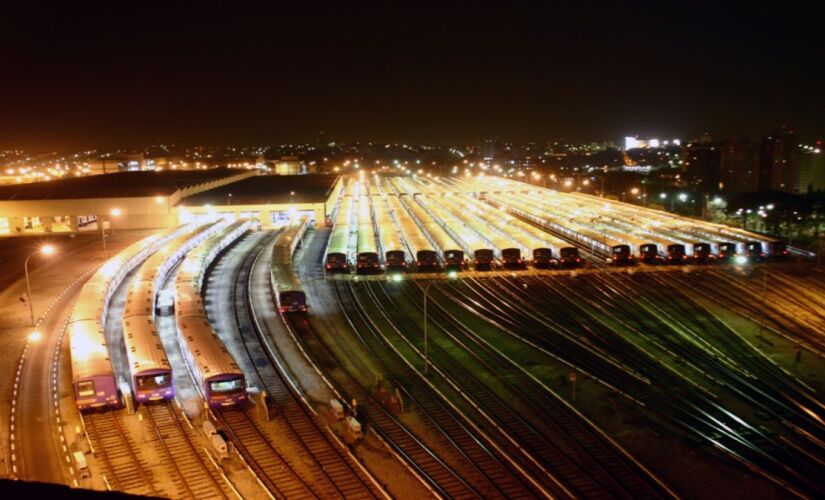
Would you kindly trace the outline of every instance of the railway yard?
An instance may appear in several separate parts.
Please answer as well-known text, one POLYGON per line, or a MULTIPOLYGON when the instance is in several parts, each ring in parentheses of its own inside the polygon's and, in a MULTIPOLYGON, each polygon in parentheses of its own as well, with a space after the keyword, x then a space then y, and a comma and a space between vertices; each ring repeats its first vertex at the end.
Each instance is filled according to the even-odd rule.
MULTIPOLYGON (((330 191, 326 219, 291 209, 276 227, 264 226, 254 216, 208 211, 160 230, 119 229, 102 254, 87 235, 59 241, 63 262, 38 262, 31 272, 31 286, 42 291, 31 313, 38 335, 30 333, 23 275, 4 274, 0 303, 4 371, 0 380, 9 409, 1 411, 4 474, 7 478, 170 498, 773 498, 825 496, 825 277, 810 254, 772 237, 580 193, 563 193, 498 177, 418 177, 363 174, 339 177, 330 191)), ((0 247, 0 259, 14 263, 42 241, 21 236, 0 247)))

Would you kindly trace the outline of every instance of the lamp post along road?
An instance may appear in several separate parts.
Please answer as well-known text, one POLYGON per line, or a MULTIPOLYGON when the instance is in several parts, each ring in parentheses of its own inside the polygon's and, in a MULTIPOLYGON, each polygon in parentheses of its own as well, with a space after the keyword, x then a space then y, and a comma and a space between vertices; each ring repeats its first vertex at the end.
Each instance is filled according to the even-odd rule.
POLYGON ((24 268, 27 290, 27 294, 30 311, 31 326, 34 327, 35 323, 33 308, 33 304, 28 269, 28 262, 30 258, 39 253, 46 255, 51 255, 54 251, 54 247, 49 245, 45 245, 27 257, 24 262, 24 268))

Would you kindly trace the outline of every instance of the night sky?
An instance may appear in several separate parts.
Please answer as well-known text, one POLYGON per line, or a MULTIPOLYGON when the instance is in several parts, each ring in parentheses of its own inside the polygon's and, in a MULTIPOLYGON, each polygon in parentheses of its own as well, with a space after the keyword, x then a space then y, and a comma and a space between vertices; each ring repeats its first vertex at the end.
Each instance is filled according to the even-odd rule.
POLYGON ((425 5, 421 2, 351 3, 317 4, 304 10, 241 7, 246 2, 230 2, 235 8, 215 9, 195 3, 173 7, 166 2, 138 9, 117 1, 82 9, 74 3, 5 8, 0 16, 0 147, 38 150, 145 145, 156 141, 181 144, 269 144, 314 141, 323 130, 325 140, 450 143, 473 142, 484 136, 531 140, 616 140, 627 134, 690 138, 708 130, 719 138, 737 135, 756 136, 784 123, 796 129, 803 138, 825 137, 825 40, 822 10, 787 2, 729 4, 724 2, 644 3, 621 2, 519 3, 485 7, 479 2, 425 5))

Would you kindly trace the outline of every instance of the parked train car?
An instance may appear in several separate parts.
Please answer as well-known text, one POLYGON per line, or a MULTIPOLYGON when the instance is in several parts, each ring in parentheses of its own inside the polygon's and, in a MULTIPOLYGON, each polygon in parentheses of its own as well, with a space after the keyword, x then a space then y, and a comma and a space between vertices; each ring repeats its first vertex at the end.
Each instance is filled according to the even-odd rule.
MULTIPOLYGON (((433 247, 438 253, 438 257, 440 261, 441 267, 444 271, 457 270, 464 268, 465 264, 464 251, 451 235, 448 234, 416 200, 407 195, 400 197, 401 201, 408 210, 408 212, 417 223, 420 230, 427 235, 433 247)), ((417 269, 422 270, 423 266, 419 265, 417 269)))
POLYGON ((337 272, 349 272, 352 254, 351 245, 351 241, 353 237, 353 232, 354 198, 351 196, 346 196, 341 201, 330 238, 325 252, 324 263, 325 271, 334 273, 337 272))
POLYGON ((520 231, 508 223, 515 218, 495 208, 469 196, 458 195, 450 198, 459 205, 464 217, 470 217, 477 222, 467 224, 495 248, 502 267, 510 269, 522 269, 526 267, 526 263, 533 260, 532 248, 545 248, 544 242, 534 239, 531 234, 520 231), (477 223, 481 223, 484 227, 479 227, 477 223))
POLYGON ((396 224, 393 220, 392 211, 388 202, 385 198, 378 196, 372 196, 372 202, 376 232, 378 239, 379 249, 384 260, 384 266, 387 272, 396 271, 407 271, 409 268, 407 254, 408 256, 408 248, 405 242, 403 227, 399 224, 397 227, 402 227, 401 232, 396 229, 396 224))
POLYGON ((443 228, 449 234, 460 244, 465 255, 470 256, 476 270, 490 270, 496 258, 500 256, 496 248, 479 235, 479 227, 473 228, 474 223, 461 214, 461 208, 453 203, 446 196, 441 198, 420 196, 418 200, 422 205, 443 228))
POLYGON ((188 254, 181 266, 181 270, 176 279, 175 290, 176 330, 183 357, 205 402, 212 408, 241 404, 248 400, 245 376, 210 324, 202 305, 202 287, 206 271, 218 254, 250 229, 250 220, 242 220, 232 224, 204 241, 188 254))
POLYGON ((358 198, 358 218, 357 233, 356 274, 373 274, 382 271, 381 265, 379 261, 378 248, 372 217, 370 200, 369 196, 363 195, 358 198))
POLYGON ((390 195, 385 199, 389 208, 389 215, 393 218, 400 229, 400 236, 405 242, 410 254, 415 270, 420 271, 435 271, 440 269, 438 254, 433 245, 401 202, 397 195, 390 195))
MULTIPOLYGON (((551 234, 550 231, 560 234, 583 245, 588 246, 597 244, 589 238, 575 231, 569 227, 560 219, 547 213, 539 206, 532 202, 526 202, 523 197, 517 199, 513 196, 499 193, 488 193, 484 198, 502 210, 518 217, 541 228, 553 238, 556 254, 556 264, 562 267, 576 267, 582 265, 583 261, 579 254, 579 248, 551 234)), ((541 254, 545 260, 547 254, 543 252, 541 254)), ((602 251, 607 252, 607 247, 603 247, 602 251)), ((540 263, 546 265, 544 261, 540 263)))
POLYGON ((109 302, 113 294, 127 274, 141 262, 158 249, 164 242, 173 237, 183 229, 178 226, 148 237, 128 247, 104 263, 83 286, 70 316, 67 327, 69 338, 73 389, 77 408, 81 411, 97 408, 118 407, 122 404, 114 370, 110 359, 104 327, 108 313, 109 302))
POLYGON ((694 244, 693 261, 700 264, 709 263, 715 261, 717 257, 714 253, 712 249, 712 245, 708 243, 699 242, 694 244))
POLYGON ((224 226, 224 220, 217 223, 207 223, 180 235, 165 244, 145 261, 135 273, 129 285, 122 318, 123 339, 125 344, 132 392, 136 402, 141 403, 164 399, 173 399, 175 394, 171 366, 154 322, 158 294, 172 269, 186 253, 224 226))
POLYGON ((271 286, 278 310, 283 314, 307 311, 306 296, 301 283, 293 267, 293 255, 300 243, 309 224, 309 218, 302 217, 285 229, 278 237, 273 247, 271 266, 271 286))

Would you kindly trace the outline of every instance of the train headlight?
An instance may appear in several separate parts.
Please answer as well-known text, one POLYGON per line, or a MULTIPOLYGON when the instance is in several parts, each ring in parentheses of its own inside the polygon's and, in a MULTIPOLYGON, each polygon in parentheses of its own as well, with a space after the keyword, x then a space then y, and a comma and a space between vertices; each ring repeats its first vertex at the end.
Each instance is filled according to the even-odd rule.
POLYGON ((748 262, 748 258, 747 257, 742 255, 737 255, 734 260, 737 265, 743 265, 747 263, 748 262))
POLYGON ((396 273, 391 275, 391 280, 394 282, 400 282, 403 280, 403 276, 399 273, 396 273))

